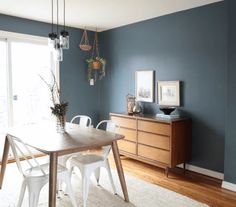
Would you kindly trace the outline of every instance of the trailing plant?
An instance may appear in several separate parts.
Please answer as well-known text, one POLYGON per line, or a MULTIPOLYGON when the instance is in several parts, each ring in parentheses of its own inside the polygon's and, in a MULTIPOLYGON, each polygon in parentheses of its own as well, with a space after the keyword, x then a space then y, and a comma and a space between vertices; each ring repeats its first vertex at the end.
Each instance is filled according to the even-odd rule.
POLYGON ((88 73, 87 75, 89 83, 93 78, 94 82, 98 79, 101 80, 105 75, 106 60, 105 59, 100 57, 99 54, 98 37, 97 31, 95 34, 93 46, 92 55, 90 58, 86 59, 86 60, 88 67, 88 73))
POLYGON ((90 58, 86 60, 86 61, 88 65, 88 81, 92 80, 90 79, 95 79, 96 81, 96 77, 97 75, 99 80, 100 80, 104 77, 105 77, 106 72, 105 74, 105 72, 106 60, 104 58, 96 57, 97 58, 90 57, 90 58), (94 69, 94 62, 100 62, 97 64, 100 64, 100 69, 94 69))

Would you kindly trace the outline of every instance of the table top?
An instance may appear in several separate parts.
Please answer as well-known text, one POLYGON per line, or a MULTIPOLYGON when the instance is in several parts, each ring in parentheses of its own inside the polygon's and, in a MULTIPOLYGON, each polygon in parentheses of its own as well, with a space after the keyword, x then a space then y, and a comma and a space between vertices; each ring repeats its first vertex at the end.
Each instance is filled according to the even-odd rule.
POLYGON ((44 153, 49 154, 57 151, 58 155, 62 155, 71 153, 81 151, 92 149, 110 144, 114 141, 124 138, 124 136, 119 134, 114 133, 89 127, 88 128, 84 127, 80 127, 79 125, 70 123, 66 123, 66 133, 57 133, 55 127, 48 125, 27 125, 19 127, 9 128, 7 134, 8 136, 12 136, 20 139, 28 145, 44 153))

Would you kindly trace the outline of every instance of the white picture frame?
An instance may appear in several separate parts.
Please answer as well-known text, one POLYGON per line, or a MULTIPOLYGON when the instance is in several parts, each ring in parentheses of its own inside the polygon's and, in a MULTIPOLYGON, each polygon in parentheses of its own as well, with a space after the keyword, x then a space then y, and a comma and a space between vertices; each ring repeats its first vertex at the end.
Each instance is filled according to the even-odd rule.
POLYGON ((161 106, 180 106, 180 81, 158 81, 158 104, 161 106))
POLYGON ((136 100, 138 101, 149 102, 153 102, 154 100, 154 72, 156 71, 150 70, 147 70, 143 71, 136 71, 135 76, 135 92, 136 100))

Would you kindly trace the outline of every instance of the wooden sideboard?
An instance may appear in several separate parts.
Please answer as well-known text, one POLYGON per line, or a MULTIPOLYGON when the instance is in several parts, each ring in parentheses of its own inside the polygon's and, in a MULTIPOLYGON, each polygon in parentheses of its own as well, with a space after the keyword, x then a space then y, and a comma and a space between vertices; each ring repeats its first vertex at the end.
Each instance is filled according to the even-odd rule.
POLYGON ((118 141, 119 151, 120 149, 120 154, 157 166, 164 168, 167 176, 168 175, 169 168, 172 168, 179 164, 184 164, 184 170, 185 168, 185 163, 190 160, 191 150, 191 119, 187 118, 167 119, 159 119, 154 116, 150 115, 130 115, 119 113, 110 113, 110 119, 119 125, 120 129, 119 134, 123 134, 126 138, 118 141))

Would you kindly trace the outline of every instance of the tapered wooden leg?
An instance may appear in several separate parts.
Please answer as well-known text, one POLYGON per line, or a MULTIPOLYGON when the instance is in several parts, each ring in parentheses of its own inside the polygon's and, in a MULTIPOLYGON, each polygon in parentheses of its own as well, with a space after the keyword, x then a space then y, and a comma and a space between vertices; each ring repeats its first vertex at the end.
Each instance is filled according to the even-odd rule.
POLYGON ((57 181, 57 160, 58 162, 57 157, 58 159, 57 153, 51 153, 50 156, 50 160, 49 177, 49 207, 56 207, 56 193, 57 187, 56 189, 57 181))
POLYGON ((165 171, 166 177, 168 177, 169 171, 169 167, 166 167, 165 171))
POLYGON ((129 200, 127 188, 126 184, 123 170, 119 154, 118 146, 117 145, 117 141, 113 141, 112 146, 113 154, 117 170, 119 177, 120 182, 122 189, 124 197, 124 200, 127 202, 129 202, 129 200))
POLYGON ((186 172, 186 163, 183 163, 184 175, 186 172))
POLYGON ((4 147, 2 160, 1 165, 0 181, 0 190, 2 187, 3 181, 6 167, 8 160, 8 156, 10 144, 8 139, 6 135, 4 147))

